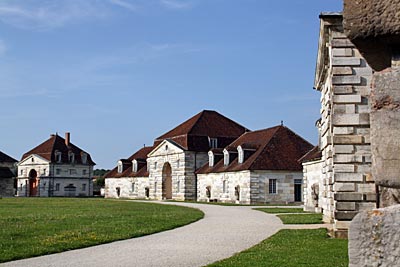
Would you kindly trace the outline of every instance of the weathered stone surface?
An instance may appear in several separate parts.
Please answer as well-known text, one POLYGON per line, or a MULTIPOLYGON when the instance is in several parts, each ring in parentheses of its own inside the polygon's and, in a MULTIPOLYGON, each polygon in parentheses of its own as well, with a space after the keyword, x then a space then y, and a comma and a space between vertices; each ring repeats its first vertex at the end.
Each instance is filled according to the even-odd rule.
POLYGON ((334 136, 334 143, 337 144, 359 144, 363 143, 363 136, 359 135, 343 135, 339 136, 334 136))
POLYGON ((360 95, 335 95, 333 98, 333 102, 336 104, 356 103, 361 103, 362 101, 362 99, 360 95))
POLYGON ((335 183, 333 186, 333 190, 339 192, 351 192, 355 191, 356 188, 354 183, 335 183))
POLYGON ((334 199, 338 201, 362 201, 363 199, 363 194, 357 193, 336 193, 334 199))
POLYGON ((338 220, 352 220, 357 214, 357 212, 355 211, 339 211, 335 212, 335 218, 338 220))
POLYGON ((369 125, 370 123, 369 114, 337 114, 337 115, 333 117, 332 122, 333 120, 333 125, 337 126, 341 126, 362 125, 369 125))
MULTIPOLYGON (((332 50, 332 53, 334 57, 349 57, 353 56, 353 50, 350 48, 336 48, 332 50)), ((350 69, 351 71, 351 68, 350 69)), ((351 75, 351 72, 350 73, 351 75)))
POLYGON ((333 90, 334 94, 352 94, 353 92, 353 86, 347 85, 349 86, 343 86, 337 85, 333 87, 333 90))
POLYGON ((371 130, 371 143, 373 168, 372 173, 376 180, 377 184, 388 187, 400 188, 400 173, 399 169, 400 163, 400 133, 400 70, 393 70, 390 72, 384 72, 375 74, 374 88, 371 97, 372 102, 371 121, 372 125, 371 130))
POLYGON ((363 175, 359 173, 335 173, 334 176, 335 182, 362 182, 363 180, 363 175))
POLYGON ((361 64, 361 60, 360 58, 348 57, 334 57, 336 58, 332 58, 332 66, 360 66, 361 64))
POLYGON ((356 207, 356 203, 354 202, 337 202, 336 205, 336 209, 342 211, 348 210, 351 211, 355 211, 356 207))
POLYGON ((353 73, 352 68, 350 67, 333 67, 332 73, 334 74, 332 75, 352 75, 353 73))
POLYGON ((332 79, 332 83, 335 85, 356 85, 361 84, 361 77, 359 76, 353 75, 351 76, 334 76, 332 79))
POLYGON ((349 236, 349 267, 370 266, 391 267, 398 266, 400 259, 400 234, 399 230, 400 214, 400 205, 396 205, 391 207, 369 211, 360 212, 353 220, 350 225, 349 236))
POLYGON ((354 47, 354 45, 350 40, 346 39, 335 39, 333 40, 332 41, 332 47, 337 48, 350 48, 354 47))

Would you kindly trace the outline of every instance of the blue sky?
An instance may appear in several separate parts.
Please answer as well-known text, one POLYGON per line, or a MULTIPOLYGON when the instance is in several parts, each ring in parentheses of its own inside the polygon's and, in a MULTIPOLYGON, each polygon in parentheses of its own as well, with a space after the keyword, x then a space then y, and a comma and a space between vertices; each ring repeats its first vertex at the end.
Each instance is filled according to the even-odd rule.
POLYGON ((341 0, 144 0, 0 0, 0 93, 1 113, 0 150, 18 159, 26 152, 47 139, 51 133, 58 132, 62 137, 66 131, 71 132, 71 141, 91 154, 98 168, 112 168, 119 158, 126 158, 145 144, 150 146, 154 139, 204 109, 215 110, 253 130, 275 126, 283 120, 284 124, 314 144, 318 141, 314 123, 319 117, 319 93, 312 89, 316 61, 319 27, 319 12, 343 10, 341 0))

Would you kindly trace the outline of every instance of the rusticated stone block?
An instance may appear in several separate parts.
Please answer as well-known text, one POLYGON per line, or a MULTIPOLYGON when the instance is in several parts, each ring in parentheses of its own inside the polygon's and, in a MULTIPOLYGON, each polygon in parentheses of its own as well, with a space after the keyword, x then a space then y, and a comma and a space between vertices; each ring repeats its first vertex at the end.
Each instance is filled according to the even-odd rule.
POLYGON ((337 202, 336 205, 336 209, 340 211, 344 211, 346 210, 351 211, 355 211, 356 209, 356 203, 354 202, 337 202))
POLYGON ((357 104, 362 102, 361 96, 359 95, 335 95, 333 98, 333 102, 336 104, 342 104, 353 103, 357 104))
POLYGON ((349 57, 353 56, 353 50, 350 48, 334 48, 332 51, 332 55, 335 57, 349 57))
POLYGON ((355 151, 354 145, 339 145, 335 144, 334 147, 335 154, 353 154, 355 151))
POLYGON ((332 77, 332 84, 337 85, 356 85, 361 84, 361 78, 362 77, 353 75, 351 76, 336 76, 332 77))
POLYGON ((352 58, 346 57, 334 57, 336 58, 332 58, 332 66, 360 66, 361 64, 361 58, 357 58, 351 57, 352 58))
POLYGON ((354 132, 354 127, 334 127, 333 130, 334 135, 342 135, 353 134, 354 132))
POLYGON ((350 40, 346 39, 333 39, 331 43, 332 45, 332 47, 337 48, 353 48, 354 46, 354 45, 350 40))
POLYGON ((334 136, 333 140, 334 144, 362 144, 364 139, 363 140, 363 136, 357 135, 342 135, 340 136, 334 136))
POLYGON ((363 180, 363 174, 359 173, 335 173, 334 176, 335 182, 362 182, 363 180))
POLYGON ((337 192, 354 192, 356 188, 354 183, 335 183, 333 186, 333 190, 337 192))
POLYGON ((359 213, 353 220, 350 225, 349 234, 349 267, 370 266, 391 267, 399 265, 400 259, 400 233, 399 229, 400 215, 400 205, 397 205, 382 209, 375 209, 371 211, 364 211, 359 213))
POLYGON ((335 75, 352 75, 353 73, 352 68, 350 67, 333 67, 332 74, 335 75))
POLYGON ((332 121, 333 125, 338 126, 347 126, 354 125, 352 126, 359 125, 370 125, 369 114, 337 114, 333 117, 332 121))
POLYGON ((362 201, 363 199, 363 194, 357 193, 336 193, 334 199, 338 201, 362 201))
POLYGON ((340 220, 349 220, 349 221, 353 219, 357 214, 359 212, 353 211, 339 211, 335 212, 335 219, 340 220))
POLYGON ((344 86, 336 85, 337 86, 333 86, 333 90, 334 94, 338 94, 336 95, 343 94, 352 94, 353 92, 353 86, 347 85, 348 86, 344 86))

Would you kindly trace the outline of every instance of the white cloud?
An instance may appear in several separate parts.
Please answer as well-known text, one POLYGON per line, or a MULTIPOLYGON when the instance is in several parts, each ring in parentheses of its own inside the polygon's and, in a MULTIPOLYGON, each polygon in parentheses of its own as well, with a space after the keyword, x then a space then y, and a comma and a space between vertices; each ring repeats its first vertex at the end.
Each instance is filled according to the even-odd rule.
POLYGON ((0 56, 4 55, 7 49, 6 45, 3 40, 0 39, 0 56))
POLYGON ((193 3, 192 1, 188 1, 170 0, 160 0, 160 3, 164 6, 171 9, 186 9, 191 8, 193 7, 193 3))
POLYGON ((0 21, 14 26, 19 28, 35 30, 49 30, 61 27, 69 23, 73 23, 81 19, 94 18, 98 18, 106 16, 107 10, 105 7, 94 0, 88 0, 82 1, 78 0, 60 1, 41 1, 39 4, 37 1, 27 0, 15 0, 11 1, 3 0, 0 4, 0 21))
POLYGON ((127 1, 123 0, 110 0, 110 3, 118 6, 129 10, 132 11, 137 11, 139 8, 139 6, 127 1))

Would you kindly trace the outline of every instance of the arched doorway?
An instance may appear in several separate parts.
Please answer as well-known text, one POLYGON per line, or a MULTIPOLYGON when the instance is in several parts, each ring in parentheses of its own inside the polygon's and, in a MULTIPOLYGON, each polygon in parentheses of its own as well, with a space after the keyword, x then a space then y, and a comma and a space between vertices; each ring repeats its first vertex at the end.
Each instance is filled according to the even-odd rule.
POLYGON ((172 199, 172 171, 171 166, 169 163, 165 163, 163 167, 162 174, 162 198, 165 199, 172 199))
POLYGON ((235 195, 236 201, 240 201, 240 187, 238 184, 235 188, 235 195))
POLYGON ((29 173, 29 195, 30 197, 35 196, 37 196, 38 192, 38 188, 39 180, 37 177, 37 173, 33 168, 29 173))

